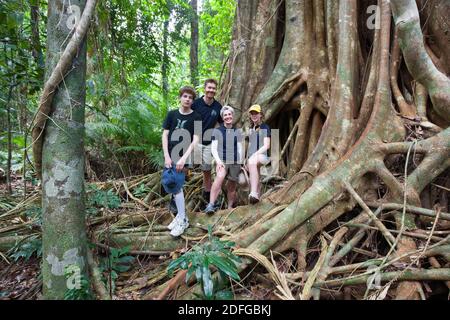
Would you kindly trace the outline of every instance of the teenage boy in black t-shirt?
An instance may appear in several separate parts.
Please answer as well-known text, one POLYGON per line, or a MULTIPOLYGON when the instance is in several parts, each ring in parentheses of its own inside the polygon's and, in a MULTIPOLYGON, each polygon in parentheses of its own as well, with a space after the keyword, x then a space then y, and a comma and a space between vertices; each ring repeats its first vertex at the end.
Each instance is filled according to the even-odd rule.
POLYGON ((200 167, 203 173, 203 196, 205 201, 208 202, 209 200, 212 183, 211 178, 211 165, 212 161, 211 144, 212 130, 217 127, 219 123, 223 123, 220 113, 222 108, 222 106, 215 98, 217 87, 217 81, 213 79, 206 79, 204 85, 204 90, 205 94, 201 97, 195 100, 192 106, 192 109, 199 113, 202 117, 202 137, 196 149, 196 164, 201 163, 200 167))
MULTIPOLYGON (((164 155, 165 168, 175 167, 177 172, 182 172, 187 164, 189 158, 195 146, 199 140, 199 136, 194 133, 194 125, 195 121, 202 121, 201 116, 191 108, 194 99, 196 95, 195 90, 191 87, 181 87, 179 93, 180 105, 179 109, 170 111, 164 121, 163 125, 162 144, 164 155)), ((173 195, 177 211, 177 215, 168 227, 171 231, 171 236, 180 236, 189 225, 185 210, 185 204, 183 188, 177 194, 173 195)))

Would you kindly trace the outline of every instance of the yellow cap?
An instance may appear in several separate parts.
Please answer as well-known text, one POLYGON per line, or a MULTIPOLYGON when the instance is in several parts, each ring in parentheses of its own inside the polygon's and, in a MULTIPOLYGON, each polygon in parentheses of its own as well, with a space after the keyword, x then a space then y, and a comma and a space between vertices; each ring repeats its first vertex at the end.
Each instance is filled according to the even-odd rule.
POLYGON ((258 113, 261 113, 261 106, 257 104, 253 105, 252 105, 249 110, 248 112, 251 113, 249 112, 254 111, 258 113))

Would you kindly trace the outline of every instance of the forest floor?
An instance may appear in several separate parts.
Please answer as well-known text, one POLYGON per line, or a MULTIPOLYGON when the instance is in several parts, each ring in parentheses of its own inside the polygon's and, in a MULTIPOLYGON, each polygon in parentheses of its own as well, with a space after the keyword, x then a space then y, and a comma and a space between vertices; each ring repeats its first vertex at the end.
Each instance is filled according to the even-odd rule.
MULTIPOLYGON (((171 221, 172 217, 167 208, 167 197, 151 189, 155 181, 159 181, 158 173, 108 181, 92 181, 87 183, 86 222, 89 244, 106 288, 112 287, 111 296, 113 300, 135 300, 156 299, 170 279, 167 273, 167 267, 170 262, 203 241, 206 237, 204 227, 191 226, 181 238, 186 241, 184 247, 161 253, 146 251, 136 244, 133 248, 127 248, 113 241, 114 236, 125 236, 129 235, 148 239, 149 233, 157 236, 163 234, 167 242, 171 239, 165 226, 171 221)), ((42 219, 40 186, 27 185, 27 196, 25 200, 23 194, 23 179, 15 175, 13 183, 13 195, 8 197, 5 184, 0 184, 0 300, 19 299, 41 299, 42 282, 40 270, 41 254, 41 227, 42 219), (16 239, 5 247, 4 238, 16 239)), ((241 281, 231 280, 231 291, 235 300, 281 299, 277 292, 277 284, 266 266, 256 263, 241 274, 241 281)), ((323 290, 323 298, 330 300, 340 300, 363 299, 365 292, 365 285, 323 290)), ((282 254, 273 252, 273 265, 280 274, 296 274, 297 252, 292 250, 282 254)), ((447 299, 448 290, 443 283, 424 282, 424 289, 432 298, 447 299)), ((201 197, 201 178, 196 172, 185 188, 188 201, 201 197)), ((307 265, 315 266, 321 251, 319 239, 313 239, 307 253, 307 265)), ((362 255, 357 253, 353 255, 353 263, 367 259, 365 255, 377 250, 369 243, 361 248, 362 255)), ((298 279, 294 281, 288 280, 290 289, 296 297, 305 284, 305 279, 298 279)), ((164 298, 175 299, 191 288, 183 285, 164 298)), ((187 211, 201 214, 195 201, 189 205, 195 208, 187 211)), ((391 299, 390 292, 386 298, 391 299)))
MULTIPOLYGON (((40 258, 33 257, 28 260, 21 259, 15 262, 9 264, 4 261, 0 261, 0 300, 33 300, 41 298, 42 282, 40 278, 40 258)), ((115 282, 116 288, 112 296, 114 300, 139 300, 146 299, 146 297, 159 283, 152 285, 147 285, 149 278, 149 273, 162 264, 168 259, 164 257, 158 258, 145 258, 137 258, 130 270, 119 274, 119 278, 115 282)), ((243 286, 234 288, 234 294, 239 295, 239 299, 259 300, 264 299, 278 299, 273 294, 273 290, 269 284, 265 285, 260 283, 250 282, 248 288, 243 286)))
MULTIPOLYGON (((23 179, 19 176, 14 176, 12 183, 13 195, 7 195, 6 184, 0 184, 0 237, 17 236, 27 235, 31 242, 20 241, 10 250, 2 250, 0 242, 0 300, 41 299, 42 281, 40 270, 41 256, 40 239, 41 217, 39 186, 34 186, 27 182, 27 196, 24 201, 23 192, 23 179), (38 248, 33 243, 37 238, 38 248)), ((90 247, 98 261, 104 282, 107 288, 111 282, 114 289, 111 296, 116 300, 131 300, 152 299, 156 297, 153 291, 168 280, 166 271, 168 263, 196 244, 190 241, 184 249, 157 256, 147 255, 128 254, 128 249, 119 255, 116 260, 119 265, 124 257, 133 257, 132 262, 126 265, 126 271, 116 269, 117 273, 106 269, 104 262, 108 260, 108 255, 106 250, 90 243, 90 247), (118 274, 114 280, 114 273, 118 274)), ((236 299, 278 299, 274 294, 274 284, 268 279, 260 275, 250 274, 255 268, 244 275, 241 282, 232 281, 232 291, 236 299)), ((132 217, 142 211, 156 211, 164 217, 171 217, 165 203, 144 208, 128 197, 120 197, 120 205, 116 207, 107 209, 107 214, 123 217, 132 217)), ((97 200, 97 204, 103 195, 106 204, 114 202, 114 198, 105 191, 99 192, 96 188, 93 197, 95 201, 87 200, 90 205, 97 200)), ((282 258, 279 266, 280 270, 288 271, 297 257, 293 255, 282 258)), ((88 233, 92 236, 93 229, 103 228, 99 225, 92 226, 93 221, 99 219, 98 215, 93 216, 87 215, 87 222, 88 233)), ((104 189, 112 186, 110 182, 97 182, 92 183, 104 189)), ((109 232, 109 227, 114 228, 114 221, 110 221, 111 225, 107 225, 109 232)), ((261 267, 261 273, 267 271, 261 267)))

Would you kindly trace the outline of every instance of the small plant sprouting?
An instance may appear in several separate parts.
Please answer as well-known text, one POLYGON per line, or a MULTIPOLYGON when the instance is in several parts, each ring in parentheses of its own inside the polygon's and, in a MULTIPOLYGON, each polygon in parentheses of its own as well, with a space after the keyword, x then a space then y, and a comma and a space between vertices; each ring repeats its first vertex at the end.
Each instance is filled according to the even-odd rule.
POLYGON ((218 290, 220 283, 226 282, 229 277, 237 281, 241 280, 237 268, 237 264, 241 263, 241 259, 232 253, 231 249, 235 246, 235 243, 228 241, 223 241, 213 236, 211 226, 208 226, 208 241, 199 245, 195 246, 189 251, 170 263, 168 267, 168 273, 170 277, 177 268, 187 270, 186 279, 186 284, 194 273, 197 281, 201 284, 203 291, 203 296, 197 297, 208 300, 225 300, 232 299, 233 296, 231 290, 218 290), (218 272, 222 281, 214 281, 210 267, 214 267, 218 272))
POLYGON ((94 298, 90 286, 89 282, 85 275, 81 274, 77 265, 67 265, 64 270, 64 275, 66 279, 66 283, 68 288, 64 295, 64 300, 93 300, 94 298))
POLYGON ((110 248, 110 253, 109 257, 103 258, 100 265, 100 269, 101 273, 108 272, 108 277, 104 277, 103 280, 109 292, 109 284, 111 279, 111 292, 115 292, 115 282, 119 275, 119 273, 128 271, 135 259, 133 256, 127 255, 130 250, 130 246, 125 246, 127 247, 117 249, 115 248, 110 248))
POLYGON ((98 189, 98 187, 94 185, 89 185, 88 188, 87 206, 86 213, 89 215, 95 215, 98 211, 99 207, 100 208, 116 209, 120 207, 121 202, 119 196, 117 196, 111 188, 107 191, 98 189))
POLYGON ((32 257, 34 253, 39 259, 42 255, 42 242, 41 238, 33 237, 28 239, 27 238, 26 242, 20 243, 13 248, 12 247, 12 252, 9 256, 15 260, 13 261, 18 261, 21 257, 27 261, 32 257))
POLYGON ((142 198, 143 196, 147 195, 150 190, 144 183, 142 183, 133 191, 133 195, 138 198, 142 198))

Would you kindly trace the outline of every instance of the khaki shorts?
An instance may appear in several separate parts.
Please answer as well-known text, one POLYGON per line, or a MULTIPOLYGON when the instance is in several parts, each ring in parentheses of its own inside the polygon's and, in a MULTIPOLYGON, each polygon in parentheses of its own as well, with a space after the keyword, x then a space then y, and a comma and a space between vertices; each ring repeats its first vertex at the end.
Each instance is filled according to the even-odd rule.
POLYGON ((230 180, 228 181, 239 182, 239 175, 241 171, 241 165, 239 164, 225 164, 226 175, 226 179, 230 180))
POLYGON ((270 157, 266 156, 268 155, 263 155, 262 159, 261 164, 264 166, 268 165, 271 161, 270 157))
POLYGON ((211 144, 207 145, 197 144, 194 150, 194 165, 200 165, 200 169, 203 171, 211 171, 212 169, 212 164, 211 166, 212 161, 211 144))

